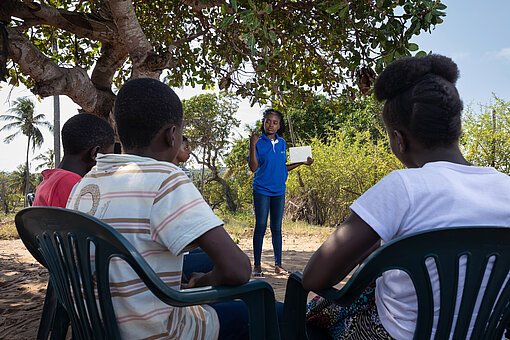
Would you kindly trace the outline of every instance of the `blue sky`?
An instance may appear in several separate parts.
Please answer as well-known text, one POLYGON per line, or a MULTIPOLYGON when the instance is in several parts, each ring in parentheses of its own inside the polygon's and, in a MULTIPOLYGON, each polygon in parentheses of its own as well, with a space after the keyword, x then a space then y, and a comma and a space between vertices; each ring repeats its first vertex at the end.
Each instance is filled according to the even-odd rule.
POLYGON ((493 93, 506 100, 510 100, 510 31, 508 27, 508 16, 510 12, 510 1, 506 0, 483 1, 463 0, 445 1, 447 14, 444 22, 433 30, 431 34, 423 33, 414 39, 421 49, 427 52, 431 51, 451 57, 457 64, 460 70, 460 77, 457 86, 465 105, 488 104, 493 93))
MULTIPOLYGON (((458 89, 465 106, 471 105, 476 111, 478 104, 488 104, 492 97, 492 93, 505 100, 510 100, 510 34, 507 23, 510 10, 510 0, 496 0, 483 2, 471 0, 444 1, 447 6, 445 22, 438 26, 430 33, 424 33, 412 39, 423 50, 427 52, 431 51, 451 57, 458 64, 460 71, 460 78, 457 84, 458 89)), ((8 133, 2 132, 0 136, 1 155, 0 160, 0 170, 11 171, 24 162, 26 142, 25 137, 19 137, 10 144, 4 144, 3 140, 8 133)), ((253 124, 261 115, 261 107, 250 107, 248 101, 243 101, 238 112, 238 118, 245 124, 253 124)), ((77 106, 69 98, 61 97, 62 123, 77 112, 77 106)), ((46 98, 36 105, 37 113, 45 113, 48 120, 53 122, 53 98, 46 98)), ((5 113, 10 105, 6 102, 11 89, 3 84, 0 93, 1 113, 5 113)), ((186 99, 203 91, 184 88, 176 91, 180 98, 186 99)), ((39 149, 35 151, 35 156, 53 147, 52 137, 46 132, 44 145, 39 149)), ((10 100, 23 96, 35 98, 27 89, 14 89, 11 94, 10 100)), ((38 164, 32 164, 32 169, 38 164)))

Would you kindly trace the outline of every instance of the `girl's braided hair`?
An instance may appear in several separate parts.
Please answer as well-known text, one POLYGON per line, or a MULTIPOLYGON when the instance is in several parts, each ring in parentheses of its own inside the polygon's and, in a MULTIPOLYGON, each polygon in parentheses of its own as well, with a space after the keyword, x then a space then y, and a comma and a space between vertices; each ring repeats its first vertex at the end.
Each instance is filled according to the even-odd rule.
POLYGON ((383 117, 389 126, 397 128, 406 128, 424 147, 429 148, 450 145, 458 140, 461 134, 461 113, 463 105, 455 85, 459 75, 457 65, 449 58, 444 56, 431 54, 423 57, 408 57, 397 60, 388 65, 375 82, 375 95, 378 101, 386 101, 383 110, 383 117))

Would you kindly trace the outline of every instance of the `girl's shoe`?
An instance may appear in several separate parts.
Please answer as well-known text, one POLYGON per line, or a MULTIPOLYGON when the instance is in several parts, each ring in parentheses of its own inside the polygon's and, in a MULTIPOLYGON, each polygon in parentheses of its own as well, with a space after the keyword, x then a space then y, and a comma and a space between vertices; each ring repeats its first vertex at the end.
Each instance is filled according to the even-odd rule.
POLYGON ((254 278, 258 278, 260 279, 265 278, 264 274, 263 274, 261 266, 254 266, 253 271, 252 273, 254 278))
POLYGON ((278 274, 286 276, 288 276, 291 274, 280 265, 275 265, 275 273, 278 274))

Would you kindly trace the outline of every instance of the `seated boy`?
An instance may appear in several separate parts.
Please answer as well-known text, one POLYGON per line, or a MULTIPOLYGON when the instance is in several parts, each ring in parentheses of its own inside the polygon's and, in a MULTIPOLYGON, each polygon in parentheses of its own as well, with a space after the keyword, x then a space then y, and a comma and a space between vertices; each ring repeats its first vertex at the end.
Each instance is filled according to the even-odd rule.
POLYGON ((33 205, 36 206, 49 206, 65 208, 70 193, 75 184, 95 165, 98 153, 112 153, 115 138, 113 129, 105 120, 95 115, 86 113, 81 113, 72 117, 63 125, 62 132, 62 140, 64 155, 60 163, 58 168, 45 170, 42 172, 43 180, 37 188, 33 205))
MULTIPOLYGON (((176 94, 166 85, 154 79, 135 79, 125 84, 118 93, 114 109, 115 122, 124 154, 99 155, 97 164, 73 189, 67 207, 91 214, 116 228, 133 244, 164 282, 176 289, 180 289, 182 268, 182 253, 199 245, 213 261, 214 267, 209 273, 193 273, 189 279, 188 287, 244 284, 250 279, 251 267, 249 259, 237 246, 222 227, 222 221, 214 214, 195 187, 183 172, 171 162, 175 157, 182 143, 182 105, 176 94)), ((110 271, 114 307, 122 338, 216 339, 219 333, 220 338, 246 338, 248 325, 246 305, 241 301, 233 301, 217 304, 186 307, 173 307, 162 302, 143 285, 134 271, 124 261, 112 261, 110 271)))
MULTIPOLYGON (((42 171, 43 180, 37 188, 33 206, 49 206, 65 208, 71 191, 74 186, 95 164, 98 153, 112 153, 115 139, 114 131, 107 121, 93 114, 82 113, 72 117, 64 124, 61 132, 64 155, 59 168, 42 171)), ((56 329, 67 327, 68 320, 63 317, 59 320, 55 320, 56 307, 56 298, 52 287, 48 284, 39 330, 38 337, 46 339, 52 323, 57 322, 56 329)))

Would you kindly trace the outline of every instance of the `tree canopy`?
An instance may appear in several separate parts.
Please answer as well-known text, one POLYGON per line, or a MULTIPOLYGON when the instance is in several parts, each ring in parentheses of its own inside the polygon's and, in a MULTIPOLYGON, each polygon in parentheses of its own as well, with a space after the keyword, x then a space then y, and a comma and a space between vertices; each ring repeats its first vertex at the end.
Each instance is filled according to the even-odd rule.
POLYGON ((413 35, 429 30, 443 21, 445 5, 439 0, 343 0, 264 1, 246 0, 100 0, 96 1, 74 0, 1 0, 0 5, 0 75, 12 85, 24 84, 39 96, 67 95, 86 111, 107 117, 115 99, 114 90, 128 79, 140 77, 164 78, 170 86, 199 85, 205 88, 215 86, 261 102, 274 98, 299 97, 317 89, 333 95, 356 83, 366 94, 377 72, 391 60, 418 50, 418 46, 410 41, 413 35))

